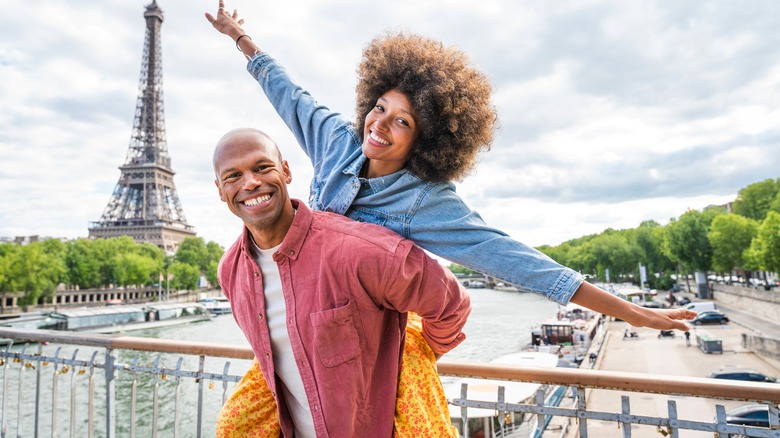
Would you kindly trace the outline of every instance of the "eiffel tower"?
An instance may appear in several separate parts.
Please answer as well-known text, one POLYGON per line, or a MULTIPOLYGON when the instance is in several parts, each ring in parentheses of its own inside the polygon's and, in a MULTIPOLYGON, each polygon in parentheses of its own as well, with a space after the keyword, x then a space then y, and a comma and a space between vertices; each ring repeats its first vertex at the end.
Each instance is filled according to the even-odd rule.
POLYGON ((195 235, 195 229, 187 223, 173 181, 174 172, 171 168, 171 160, 167 149, 163 100, 160 30, 163 19, 162 11, 154 0, 146 8, 144 15, 146 22, 146 31, 138 97, 130 143, 125 164, 119 167, 121 174, 112 196, 99 221, 90 223, 89 238, 108 238, 128 235, 138 242, 148 242, 159 246, 170 254, 174 253, 180 242, 186 237, 195 235))

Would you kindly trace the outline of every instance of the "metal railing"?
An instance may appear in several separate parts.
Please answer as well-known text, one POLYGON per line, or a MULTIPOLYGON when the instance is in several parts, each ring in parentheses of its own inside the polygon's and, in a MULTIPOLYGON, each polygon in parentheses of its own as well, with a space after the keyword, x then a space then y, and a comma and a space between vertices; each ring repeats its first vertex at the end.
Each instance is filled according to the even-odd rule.
MULTIPOLYGON (((0 338, 12 340, 0 353, 0 368, 3 374, 0 436, 50 436, 64 436, 66 428, 71 436, 133 436, 140 434, 154 437, 163 430, 177 436, 209 436, 219 408, 229 394, 230 384, 239 381, 244 371, 231 366, 229 359, 240 359, 244 365, 254 356, 248 347, 120 336, 92 335, 81 333, 0 328, 0 338), (222 383, 220 393, 207 398, 206 387, 213 388, 215 382, 222 383), (181 397, 191 388, 197 392, 197 397, 181 397), (59 420, 61 415, 68 416, 67 425, 59 420), (28 373, 34 373, 34 383, 29 383, 28 373), (9 435, 9 429, 15 429, 14 435, 9 435), (138 416, 139 408, 146 413, 138 416)), ((532 404, 507 403, 501 388, 495 402, 468 399, 468 387, 463 387, 459 398, 449 401, 456 409, 461 408, 461 419, 466 425, 469 408, 490 409, 502 414, 512 412, 536 416, 539 424, 545 424, 552 418, 574 420, 577 429, 572 432, 584 438, 589 436, 589 420, 607 421, 620 428, 623 437, 631 437, 632 425, 653 426, 662 434, 677 438, 682 430, 711 432, 715 436, 780 437, 777 406, 780 401, 780 385, 724 381, 702 378, 559 368, 524 368, 491 364, 443 362, 438 363, 440 375, 527 382, 571 388, 571 404, 546 404, 543 386, 532 404), (675 396, 722 400, 752 401, 769 405, 770 429, 727 424, 724 405, 716 405, 710 421, 680 418, 675 396), (632 414, 631 393, 653 393, 668 396, 666 416, 632 414), (588 409, 586 391, 619 390, 620 410, 613 412, 588 409)))

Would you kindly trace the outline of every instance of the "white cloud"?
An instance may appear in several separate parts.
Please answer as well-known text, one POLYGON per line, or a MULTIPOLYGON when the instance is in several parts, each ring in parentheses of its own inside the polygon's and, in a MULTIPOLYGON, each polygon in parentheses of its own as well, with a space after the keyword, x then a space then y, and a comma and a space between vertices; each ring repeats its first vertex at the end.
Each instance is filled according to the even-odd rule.
MULTIPOLYGON (((328 106, 349 115, 353 112, 355 71, 363 45, 387 28, 422 33, 463 49, 492 80, 501 124, 492 151, 484 155, 475 174, 459 185, 459 192, 489 223, 532 245, 551 244, 610 228, 630 228, 649 218, 663 223, 687 210, 733 199, 740 187, 779 175, 780 62, 775 55, 779 42, 780 4, 771 1, 701 3, 577 1, 547 2, 457 1, 442 5, 406 0, 389 3, 359 1, 268 3, 241 0, 227 3, 247 18, 246 30, 257 43, 285 65, 297 81, 328 106)), ((118 179, 131 134, 144 39, 144 6, 151 1, 7 0, 0 20, 0 177, 0 235, 86 236, 89 222, 98 220, 118 179)), ((265 129, 281 146, 293 169, 292 195, 306 199, 312 167, 247 72, 244 60, 228 38, 211 29, 202 12, 216 10, 216 1, 184 2, 157 0, 165 14, 162 42, 167 137, 178 192, 187 218, 203 238, 228 246, 240 226, 216 197, 211 168, 211 147, 224 132, 240 125, 265 129)))

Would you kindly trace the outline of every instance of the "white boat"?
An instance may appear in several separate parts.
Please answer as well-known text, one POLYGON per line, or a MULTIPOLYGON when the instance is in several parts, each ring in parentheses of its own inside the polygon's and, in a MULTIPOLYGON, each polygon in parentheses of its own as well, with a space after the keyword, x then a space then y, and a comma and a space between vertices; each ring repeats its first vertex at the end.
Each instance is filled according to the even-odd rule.
POLYGON ((50 327, 41 327, 60 330, 79 331, 84 331, 92 333, 113 333, 175 325, 199 321, 208 320, 212 316, 201 303, 189 302, 187 303, 168 303, 152 304, 145 306, 123 306, 88 307, 56 311, 49 314, 52 323, 50 327))
POLYGON ((222 296, 216 297, 206 297, 199 300, 198 302, 204 305, 208 311, 214 314, 221 314, 232 313, 232 309, 229 301, 226 297, 222 296))
POLYGON ((493 289, 499 291, 504 291, 515 292, 524 293, 528 292, 527 290, 521 289, 509 283, 497 282, 493 288, 493 289))
MULTIPOLYGON (((485 437, 501 436, 506 437, 529 437, 540 436, 543 429, 538 427, 536 415, 525 415, 521 413, 509 413, 505 415, 492 409, 467 408, 468 430, 463 430, 460 407, 450 405, 450 414, 452 423, 459 431, 461 436, 473 437, 480 433, 485 437)), ((547 400, 553 405, 558 405, 566 387, 549 387, 535 383, 469 378, 462 378, 452 382, 445 383, 444 388, 448 400, 460 399, 462 384, 467 384, 467 400, 498 402, 498 389, 501 385, 505 388, 504 399, 506 403, 533 404, 538 390, 544 388, 547 400)), ((532 367, 552 368, 558 366, 559 358, 556 354, 537 352, 519 352, 502 356, 490 362, 492 364, 532 367)))

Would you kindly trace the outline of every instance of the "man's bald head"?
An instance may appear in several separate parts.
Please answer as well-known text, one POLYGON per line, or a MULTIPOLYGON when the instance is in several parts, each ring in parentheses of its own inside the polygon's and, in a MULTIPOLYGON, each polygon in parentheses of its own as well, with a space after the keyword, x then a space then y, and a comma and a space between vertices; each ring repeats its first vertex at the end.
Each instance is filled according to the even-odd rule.
POLYGON ((239 143, 255 142, 259 145, 263 145, 269 150, 267 151, 277 158, 277 164, 282 164, 283 160, 281 153, 275 141, 268 135, 262 131, 252 128, 236 128, 227 133, 218 141, 213 154, 213 165, 216 177, 219 178, 219 158, 222 151, 226 148, 239 143))

